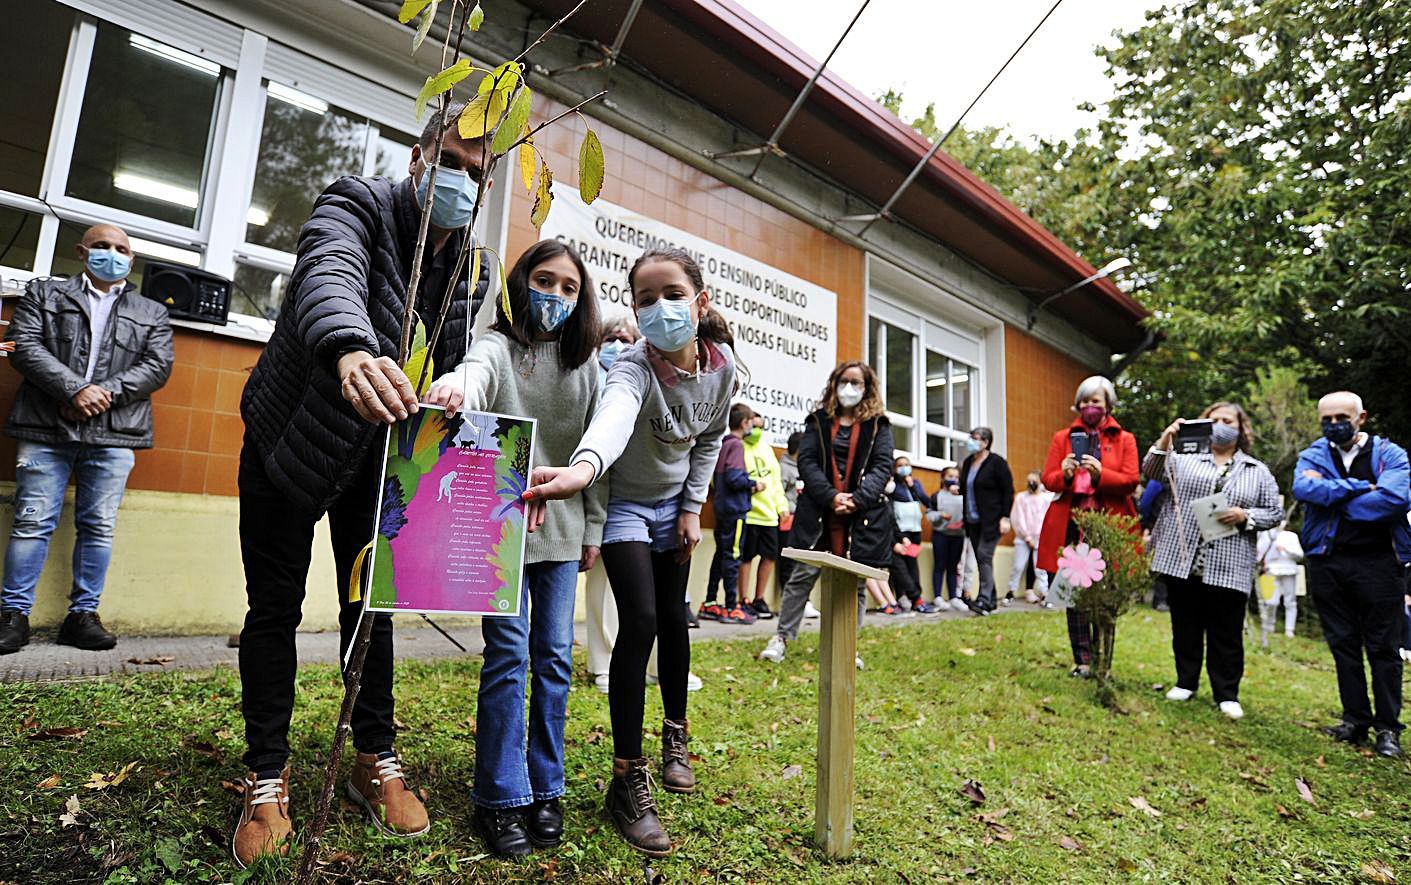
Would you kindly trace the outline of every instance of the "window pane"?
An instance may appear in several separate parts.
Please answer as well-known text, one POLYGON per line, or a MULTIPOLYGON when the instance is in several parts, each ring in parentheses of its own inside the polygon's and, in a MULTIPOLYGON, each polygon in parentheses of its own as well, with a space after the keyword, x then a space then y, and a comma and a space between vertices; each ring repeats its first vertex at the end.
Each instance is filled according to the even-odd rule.
MULTIPOLYGON (((129 277, 129 282, 140 287, 147 260, 199 266, 203 257, 199 251, 171 246, 128 235, 134 253, 133 270, 129 277)), ((81 239, 85 228, 67 221, 61 224, 57 238, 52 264, 52 273, 56 276, 72 276, 82 272, 83 266, 76 253, 76 247, 81 239)))
POLYGON ((40 230, 41 216, 12 208, 0 207, 0 266, 33 271, 40 230))
POLYGON ((99 23, 67 187, 68 195, 194 228, 200 203, 221 71, 213 62, 106 23, 99 23))
POLYGON ((888 410, 904 416, 913 416, 913 349, 915 336, 891 325, 887 325, 886 344, 886 405, 888 410))
POLYGON ((948 461, 951 460, 949 445, 951 441, 947 438, 935 435, 928 435, 927 440, 927 450, 926 454, 930 457, 948 461))
MULTIPOLYGON (((23 37, 6 41, 5 85, 0 90, 0 120, 4 121, 4 135, 0 139, 0 189, 34 196, 38 195, 48 143, 74 21, 74 11, 51 0, 33 0, 7 5, 6 25, 10 32, 23 37)), ((0 241, 0 248, 9 240, 7 232, 0 241)), ((11 257, 8 266, 18 267, 11 257)))
POLYGON ((947 425, 947 393, 948 387, 947 366, 948 362, 946 358, 928 350, 926 356, 926 418, 930 423, 947 425))
POLYGON ((407 177, 410 158, 410 149, 417 142, 414 137, 384 128, 380 130, 375 143, 375 169, 373 174, 399 180, 407 177))
POLYGON ((879 375, 879 381, 886 387, 885 372, 885 363, 883 357, 881 338, 883 323, 875 318, 869 318, 869 363, 879 375))
POLYGON ((891 428, 894 446, 894 450, 912 452, 911 442, 912 434, 912 428, 905 427, 893 424, 891 428))
POLYGON ((978 383, 978 370, 960 363, 951 362, 952 404, 952 421, 947 425, 954 429, 967 432, 972 428, 973 415, 970 405, 973 386, 978 383))
POLYGON ((268 86, 252 201, 247 214, 246 241, 291 253, 295 251, 299 229, 307 221, 315 199, 337 176, 362 173, 366 150, 367 122, 330 106, 316 98, 272 82, 268 86))
POLYGON ((276 319, 289 277, 287 273, 267 270, 246 264, 237 264, 234 280, 232 312, 263 317, 270 320, 276 319))

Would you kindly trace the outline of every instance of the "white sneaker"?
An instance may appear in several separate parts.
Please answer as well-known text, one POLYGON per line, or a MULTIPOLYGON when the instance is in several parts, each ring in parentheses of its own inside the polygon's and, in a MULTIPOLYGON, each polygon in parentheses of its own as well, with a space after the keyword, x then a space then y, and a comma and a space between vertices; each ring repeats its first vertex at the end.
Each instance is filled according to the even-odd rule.
POLYGON ((863 660, 860 656, 856 656, 855 660, 856 670, 861 671, 865 669, 863 660))
POLYGON ((703 686, 703 680, 692 672, 688 672, 687 683, 687 690, 692 692, 701 690, 703 686))
MULTIPOLYGON (((701 679, 692 672, 688 672, 687 683, 687 691, 699 691, 703 684, 701 679)), ((606 674, 600 677, 599 690, 605 693, 608 691, 608 677, 606 674)), ((654 674, 647 674, 645 681, 647 685, 657 685, 659 682, 659 677, 654 674)))
POLYGON ((806 602, 803 617, 807 619, 816 619, 822 616, 819 610, 815 608, 810 600, 806 602))
POLYGON ((1194 691, 1177 686, 1169 690, 1165 696, 1167 700, 1179 702, 1186 701, 1192 698, 1194 694, 1194 691))
POLYGON ((1220 703, 1218 706, 1219 711, 1231 719, 1236 720, 1243 718, 1244 712, 1240 704, 1235 701, 1226 701, 1220 703))
POLYGON ((777 634, 770 638, 766 647, 759 655, 760 660, 770 661, 775 663, 779 663, 783 661, 786 653, 786 645, 784 640, 777 634))
POLYGON ((595 688, 602 693, 607 694, 609 690, 609 674, 604 673, 598 675, 595 679, 595 688))

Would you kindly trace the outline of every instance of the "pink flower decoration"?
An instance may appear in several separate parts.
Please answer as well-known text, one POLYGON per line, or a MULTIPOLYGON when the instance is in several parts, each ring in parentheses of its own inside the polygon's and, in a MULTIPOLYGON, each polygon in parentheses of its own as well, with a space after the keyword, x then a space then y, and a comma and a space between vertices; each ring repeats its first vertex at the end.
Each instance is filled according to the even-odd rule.
POLYGON ((1102 580, 1106 569, 1106 565, 1100 550, 1091 547, 1084 542, 1075 546, 1069 546, 1064 548, 1058 562, 1060 573, 1073 586, 1087 588, 1102 580))

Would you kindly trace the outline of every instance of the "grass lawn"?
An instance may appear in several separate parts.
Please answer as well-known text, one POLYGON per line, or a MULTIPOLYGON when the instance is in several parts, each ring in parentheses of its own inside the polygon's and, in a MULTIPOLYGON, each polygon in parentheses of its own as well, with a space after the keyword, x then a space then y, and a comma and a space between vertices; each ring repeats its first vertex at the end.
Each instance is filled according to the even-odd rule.
MULTIPOLYGON (((860 642, 867 667, 858 684, 855 855, 833 864, 812 849, 817 635, 803 637, 781 666, 756 661, 759 640, 698 644, 693 667, 707 687, 690 698, 700 792, 691 798, 658 794, 676 852, 652 866, 663 882, 916 882, 971 878, 989 881, 1334 882, 1411 880, 1411 767, 1328 741, 1313 728, 1334 718, 1337 691, 1327 650, 1311 640, 1277 638, 1273 653, 1249 652, 1243 698, 1248 716, 1236 724, 1215 713, 1204 690, 1191 704, 1168 704, 1155 689, 1171 672, 1166 619, 1142 609, 1120 626, 1116 662, 1121 714, 1096 706, 1092 685, 1070 679, 1062 615, 1039 613, 868 630, 860 642), (959 789, 973 778, 987 798, 976 806, 959 789)), ((226 847, 238 800, 221 783, 238 777, 242 745, 236 675, 225 670, 51 686, 0 686, 0 882, 289 881, 295 860, 238 875, 226 847), (91 775, 116 773, 136 762, 124 781, 101 790, 84 787, 91 775), (82 737, 35 741, 38 729, 84 729, 82 737), (61 821, 75 795, 80 811, 61 821)), ((567 755, 566 842, 517 864, 486 859, 468 821, 478 660, 398 666, 400 746, 429 794, 434 830, 413 843, 383 839, 346 803, 334 811, 325 841, 326 881, 396 882, 647 881, 652 871, 618 839, 598 809, 612 757, 606 698, 580 678, 571 696, 567 755)), ((293 736, 293 810, 297 827, 308 820, 339 696, 334 669, 313 666, 301 672, 293 736)), ((648 719, 661 711, 653 691, 648 719)))

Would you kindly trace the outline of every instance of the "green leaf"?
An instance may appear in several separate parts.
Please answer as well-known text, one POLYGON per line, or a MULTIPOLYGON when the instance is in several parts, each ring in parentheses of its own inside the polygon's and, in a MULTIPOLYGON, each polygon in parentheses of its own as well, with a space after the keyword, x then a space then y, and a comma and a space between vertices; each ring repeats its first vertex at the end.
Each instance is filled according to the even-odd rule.
POLYGON ((537 162, 536 153, 533 143, 532 138, 528 138, 519 148, 519 163, 522 180, 528 193, 532 193, 537 162))
POLYGON ((509 299, 504 265, 503 261, 497 257, 499 280, 499 288, 501 303, 501 307, 507 322, 512 325, 514 320, 512 309, 509 299))
POLYGON ((398 19, 400 23, 405 24, 409 22, 419 13, 429 5, 434 5, 435 0, 404 0, 401 8, 398 14, 398 19))
POLYGON ((180 843, 175 838, 165 837, 157 841, 154 851, 157 857, 170 873, 175 874, 179 872, 183 863, 183 853, 180 843))
POLYGON ((483 10, 478 2, 471 11, 468 18, 467 23, 472 32, 478 32, 484 21, 485 15, 483 10))
POLYGON ((462 59, 453 65, 434 75, 429 76, 416 98, 415 109, 416 119, 420 120, 428 100, 433 97, 448 91, 457 83, 469 76, 474 69, 469 59, 462 59))
POLYGON ((458 121, 458 131, 461 138, 469 140, 482 137, 493 130, 504 116, 509 106, 509 100, 520 80, 520 67, 512 62, 506 62, 483 78, 478 87, 476 97, 467 104, 458 121))
POLYGON ((434 20, 440 0, 430 0, 430 4, 422 16, 412 42, 412 53, 417 52, 421 46, 429 32, 430 27, 434 20))
POLYGON ((528 86, 523 86, 515 95, 506 115, 495 134, 491 146, 492 153, 501 154, 507 152, 525 131, 532 108, 532 93, 528 86))
POLYGON ((605 163, 601 143, 595 132, 589 127, 580 148, 579 161, 579 182, 580 194, 585 203, 592 204, 601 193, 605 175, 605 163))
POLYGON ((541 164, 538 187, 536 193, 530 216, 531 224, 536 228, 541 228, 549 213, 553 199, 552 188, 553 179, 550 169, 546 162, 541 164))

